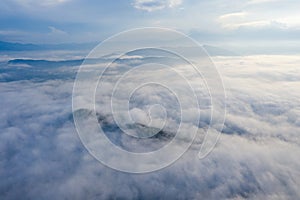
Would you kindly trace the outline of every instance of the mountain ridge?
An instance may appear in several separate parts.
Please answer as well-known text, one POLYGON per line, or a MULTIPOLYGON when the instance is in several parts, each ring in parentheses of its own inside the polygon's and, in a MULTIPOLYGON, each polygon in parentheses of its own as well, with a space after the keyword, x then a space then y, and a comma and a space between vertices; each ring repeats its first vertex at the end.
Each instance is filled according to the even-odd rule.
MULTIPOLYGON (((3 51, 37 51, 58 50, 91 50, 99 44, 99 42, 79 43, 71 43, 51 44, 38 44, 26 43, 10 42, 0 41, 0 52, 3 51)), ((206 50, 209 55, 214 56, 236 56, 239 55, 229 50, 214 46, 205 44, 205 45, 201 46, 206 50)))

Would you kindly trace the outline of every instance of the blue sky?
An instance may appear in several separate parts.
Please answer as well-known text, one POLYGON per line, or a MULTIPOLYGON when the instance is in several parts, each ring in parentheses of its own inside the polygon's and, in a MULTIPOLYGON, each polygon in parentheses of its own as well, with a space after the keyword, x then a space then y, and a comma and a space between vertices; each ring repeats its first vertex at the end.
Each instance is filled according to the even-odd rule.
POLYGON ((0 40, 7 41, 29 43, 55 43, 100 41, 114 34, 128 29, 149 26, 173 28, 191 36, 201 43, 223 45, 230 48, 248 45, 255 47, 266 46, 270 49, 281 48, 289 50, 298 50, 300 35, 300 2, 296 0, 243 0, 239 1, 221 0, 135 0, 128 1, 124 0, 108 1, 58 0, 1 0, 0 5, 0 40))

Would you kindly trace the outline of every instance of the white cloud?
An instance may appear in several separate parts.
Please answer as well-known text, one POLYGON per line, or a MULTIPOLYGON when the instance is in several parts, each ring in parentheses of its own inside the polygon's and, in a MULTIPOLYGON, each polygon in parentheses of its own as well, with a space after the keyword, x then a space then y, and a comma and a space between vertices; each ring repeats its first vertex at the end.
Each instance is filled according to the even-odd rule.
POLYGON ((254 29, 265 27, 270 28, 280 28, 278 29, 287 28, 299 28, 300 23, 299 20, 299 15, 296 8, 295 2, 291 1, 269 0, 253 0, 239 6, 235 9, 241 9, 241 12, 229 12, 228 14, 218 15, 217 22, 225 29, 235 30, 241 27, 248 27, 254 29))
POLYGON ((237 29, 241 27, 255 27, 264 26, 270 23, 267 21, 259 20, 261 21, 251 21, 248 16, 249 16, 249 13, 245 12, 233 12, 235 13, 230 13, 219 16, 218 21, 221 25, 223 28, 232 30, 237 29))
POLYGON ((219 19, 224 20, 233 18, 238 17, 243 17, 247 15, 247 13, 245 12, 233 12, 235 13, 230 13, 219 16, 219 19))
POLYGON ((182 4, 182 0, 135 0, 133 4, 136 9, 145 10, 151 12, 151 11, 160 10, 166 8, 171 8, 176 7, 182 4))
POLYGON ((219 16, 217 21, 221 24, 222 27, 226 29, 233 30, 238 29, 244 27, 255 28, 268 27, 266 26, 273 27, 282 28, 286 26, 286 24, 278 21, 258 18, 254 13, 242 12, 233 12, 235 13, 230 13, 219 16))
MULTIPOLYGON (((299 189, 300 181, 299 167, 300 139, 299 133, 300 127, 299 117, 300 113, 299 92, 300 83, 299 56, 256 56, 238 57, 217 57, 213 58, 219 69, 227 88, 228 106, 228 116, 225 124, 228 132, 223 134, 219 143, 211 154, 201 161, 196 158, 202 138, 197 140, 186 154, 174 164, 158 172, 138 175, 118 172, 100 164, 86 151, 80 142, 74 126, 72 117, 71 98, 73 82, 70 74, 61 77, 64 72, 69 71, 74 75, 74 68, 65 67, 61 68, 45 68, 41 66, 27 69, 21 73, 22 68, 15 66, 3 66, 1 73, 16 79, 11 82, 0 76, 0 102, 2 106, 0 114, 0 151, 1 155, 0 174, 0 199, 107 199, 111 198, 134 199, 255 199, 299 199, 300 195, 299 189), (47 74, 42 80, 38 79, 40 75, 47 74), (53 78, 52 73, 60 76, 53 78)), ((153 92, 138 94, 136 104, 145 101, 153 101, 161 95, 155 87, 153 92)), ((116 141, 127 143, 134 147, 137 145, 127 138, 117 136, 116 141)), ((109 103, 104 90, 102 95, 99 102, 109 103)), ((142 59, 141 57, 133 56, 122 60, 129 64, 130 59, 142 59)), ((104 118, 106 124, 110 129, 113 120, 104 118)), ((170 100, 164 97, 166 105, 172 106, 170 100)), ((191 81, 202 81, 197 77, 191 77, 191 81)), ((175 81, 169 77, 170 81, 175 81)))
POLYGON ((51 32, 50 31, 50 35, 68 35, 66 32, 55 27, 51 26, 47 27, 49 28, 51 32))

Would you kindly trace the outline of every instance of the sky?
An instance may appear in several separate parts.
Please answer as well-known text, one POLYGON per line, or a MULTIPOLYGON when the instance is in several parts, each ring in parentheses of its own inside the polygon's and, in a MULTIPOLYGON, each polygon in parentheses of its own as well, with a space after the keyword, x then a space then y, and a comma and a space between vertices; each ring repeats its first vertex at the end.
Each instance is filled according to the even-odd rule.
POLYGON ((212 44, 238 50, 261 48, 263 52, 268 53, 276 50, 280 53, 294 53, 299 50, 300 24, 299 15, 300 3, 296 0, 243 0, 239 1, 221 0, 141 0, 91 1, 87 2, 82 0, 48 0, 44 1, 32 0, 2 0, 0 4, 0 40, 6 41, 28 43, 62 43, 77 42, 75 43, 102 41, 108 37, 122 31, 134 28, 149 27, 164 27, 178 30, 192 37, 203 44, 212 44))

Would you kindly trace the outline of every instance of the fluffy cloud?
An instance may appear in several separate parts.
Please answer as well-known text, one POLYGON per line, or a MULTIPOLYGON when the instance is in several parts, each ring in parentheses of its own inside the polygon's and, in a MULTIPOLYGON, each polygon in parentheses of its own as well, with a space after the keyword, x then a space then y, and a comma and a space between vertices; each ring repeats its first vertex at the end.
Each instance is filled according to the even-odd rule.
MULTIPOLYGON (((187 153, 171 166, 157 172, 137 175, 119 172, 104 166, 94 159, 85 149, 78 138, 72 118, 71 98, 74 74, 77 67, 42 68, 37 66, 6 66, 5 62, 1 62, 0 91, 1 96, 0 131, 0 195, 1 199, 104 199, 116 198, 131 199, 233 199, 299 199, 300 163, 298 157, 300 150, 299 129, 300 131, 299 88, 300 74, 298 66, 299 56, 257 56, 237 57, 217 57, 213 58, 220 71, 227 89, 228 109, 224 132, 219 143, 211 154, 201 161, 197 157, 201 142, 201 136, 197 139, 187 153), (18 70, 23 67, 22 76, 18 76, 18 70)), ((156 87, 136 94, 136 102, 155 101, 164 93, 157 93, 156 87)), ((99 122, 109 130, 113 130, 114 121, 102 114, 107 111, 99 109, 99 122)), ((116 135, 114 142, 120 142, 132 148, 138 148, 138 144, 121 135, 116 135)), ((142 61, 142 57, 131 57, 132 62, 142 61)), ((107 96, 102 96, 98 102, 107 103, 107 96)), ((159 138, 153 138, 151 142, 164 142, 159 138)), ((200 81, 197 77, 191 78, 192 81, 200 81)), ((166 105, 173 101, 166 98, 166 105)), ((124 60, 130 65, 129 57, 124 60)), ((142 146, 150 145, 146 141, 142 146)), ((105 90, 100 93, 105 95, 105 90)))

